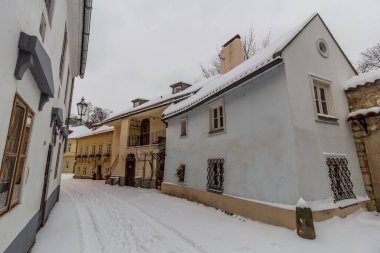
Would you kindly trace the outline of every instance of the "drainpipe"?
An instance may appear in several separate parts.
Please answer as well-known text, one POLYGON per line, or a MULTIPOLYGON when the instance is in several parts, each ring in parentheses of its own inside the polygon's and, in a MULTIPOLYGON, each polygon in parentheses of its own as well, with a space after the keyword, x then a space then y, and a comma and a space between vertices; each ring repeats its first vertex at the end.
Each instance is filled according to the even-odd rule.
POLYGON ((90 31, 91 14, 92 10, 92 0, 84 0, 84 4, 83 23, 82 46, 81 55, 80 76, 83 80, 84 77, 87 59, 88 47, 90 31))

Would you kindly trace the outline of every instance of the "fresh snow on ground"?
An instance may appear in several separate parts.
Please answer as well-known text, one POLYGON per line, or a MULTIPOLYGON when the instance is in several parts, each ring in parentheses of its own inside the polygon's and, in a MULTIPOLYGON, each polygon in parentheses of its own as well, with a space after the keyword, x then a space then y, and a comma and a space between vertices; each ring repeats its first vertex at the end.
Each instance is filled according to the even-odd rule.
POLYGON ((32 253, 61 253, 136 252, 152 252, 156 253, 167 252, 177 253, 188 252, 224 252, 228 253, 241 252, 341 252, 380 252, 380 214, 360 211, 344 219, 336 217, 325 222, 315 223, 317 239, 312 241, 299 238, 295 231, 265 224, 236 216, 230 216, 220 211, 182 199, 163 195, 158 190, 138 189, 134 188, 105 185, 103 181, 72 179, 73 174, 62 174, 62 180, 60 200, 52 211, 46 224, 39 232, 32 253))

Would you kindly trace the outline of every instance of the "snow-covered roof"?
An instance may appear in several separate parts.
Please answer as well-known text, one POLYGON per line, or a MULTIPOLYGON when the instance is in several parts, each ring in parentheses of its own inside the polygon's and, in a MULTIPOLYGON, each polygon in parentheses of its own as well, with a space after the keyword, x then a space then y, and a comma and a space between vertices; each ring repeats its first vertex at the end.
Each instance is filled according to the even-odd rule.
POLYGON ((92 129, 87 128, 86 126, 82 125, 83 126, 70 127, 69 130, 71 132, 68 137, 69 139, 73 139, 78 138, 78 136, 86 134, 92 131, 90 130, 92 129))
POLYGON ((352 112, 349 113, 347 120, 352 120, 360 118, 364 118, 376 116, 380 115, 380 106, 376 106, 366 109, 362 109, 352 112))
MULTIPOLYGON (((76 136, 76 138, 80 138, 90 136, 104 133, 113 131, 114 129, 114 127, 112 126, 104 125, 94 130, 89 129, 89 131, 84 132, 81 134, 76 136)), ((69 138, 71 138, 70 136, 69 138)))
POLYGON ((142 104, 135 107, 131 107, 125 110, 109 115, 110 116, 101 123, 105 123, 136 114, 150 109, 159 107, 165 105, 170 104, 186 97, 200 89, 203 85, 203 84, 211 79, 216 77, 211 77, 213 78, 206 79, 196 83, 184 90, 174 94, 168 93, 159 97, 152 99, 142 104))
POLYGON ((164 111, 163 116, 164 119, 174 116, 182 112, 190 109, 200 104, 209 98, 235 87, 237 82, 247 77, 252 78, 282 61, 281 55, 281 51, 286 48, 289 43, 303 30, 306 25, 318 15, 317 13, 312 15, 301 24, 290 31, 271 44, 266 48, 260 51, 252 57, 228 72, 213 79, 204 84, 199 91, 188 98, 170 106, 164 111))
POLYGON ((365 85, 370 83, 374 83, 376 80, 380 80, 380 69, 376 69, 369 72, 364 73, 353 77, 348 80, 344 86, 344 90, 348 90, 352 88, 355 88, 359 86, 365 85))

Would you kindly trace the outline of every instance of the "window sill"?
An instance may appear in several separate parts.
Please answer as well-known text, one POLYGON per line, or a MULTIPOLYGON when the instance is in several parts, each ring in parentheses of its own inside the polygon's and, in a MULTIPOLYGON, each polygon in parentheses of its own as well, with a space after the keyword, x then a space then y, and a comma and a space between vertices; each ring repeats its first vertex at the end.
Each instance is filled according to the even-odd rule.
POLYGON ((212 136, 221 134, 225 133, 225 129, 223 129, 225 128, 221 129, 209 131, 209 136, 212 136))
POLYGON ((188 137, 187 133, 186 135, 180 135, 180 138, 187 138, 188 137))
POLYGON ((326 123, 332 124, 339 125, 338 121, 339 119, 333 116, 329 115, 324 115, 318 114, 316 120, 317 122, 326 123))

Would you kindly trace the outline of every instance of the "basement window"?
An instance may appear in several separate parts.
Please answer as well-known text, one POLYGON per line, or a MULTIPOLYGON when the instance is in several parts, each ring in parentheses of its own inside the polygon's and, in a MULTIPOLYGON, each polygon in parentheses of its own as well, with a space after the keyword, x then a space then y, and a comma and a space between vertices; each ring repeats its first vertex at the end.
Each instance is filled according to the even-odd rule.
POLYGON ((331 182, 331 189, 334 196, 334 202, 340 201, 348 199, 356 198, 353 189, 353 184, 350 179, 351 173, 348 167, 348 160, 344 154, 340 155, 334 154, 326 154, 326 163, 329 171, 328 172, 331 182))
POLYGON ((210 159, 208 160, 207 175, 207 190, 210 191, 218 193, 223 193, 224 187, 224 159, 210 159))
POLYGON ((184 182, 185 174, 185 166, 186 165, 182 164, 177 168, 176 175, 179 183, 180 182, 184 182))

